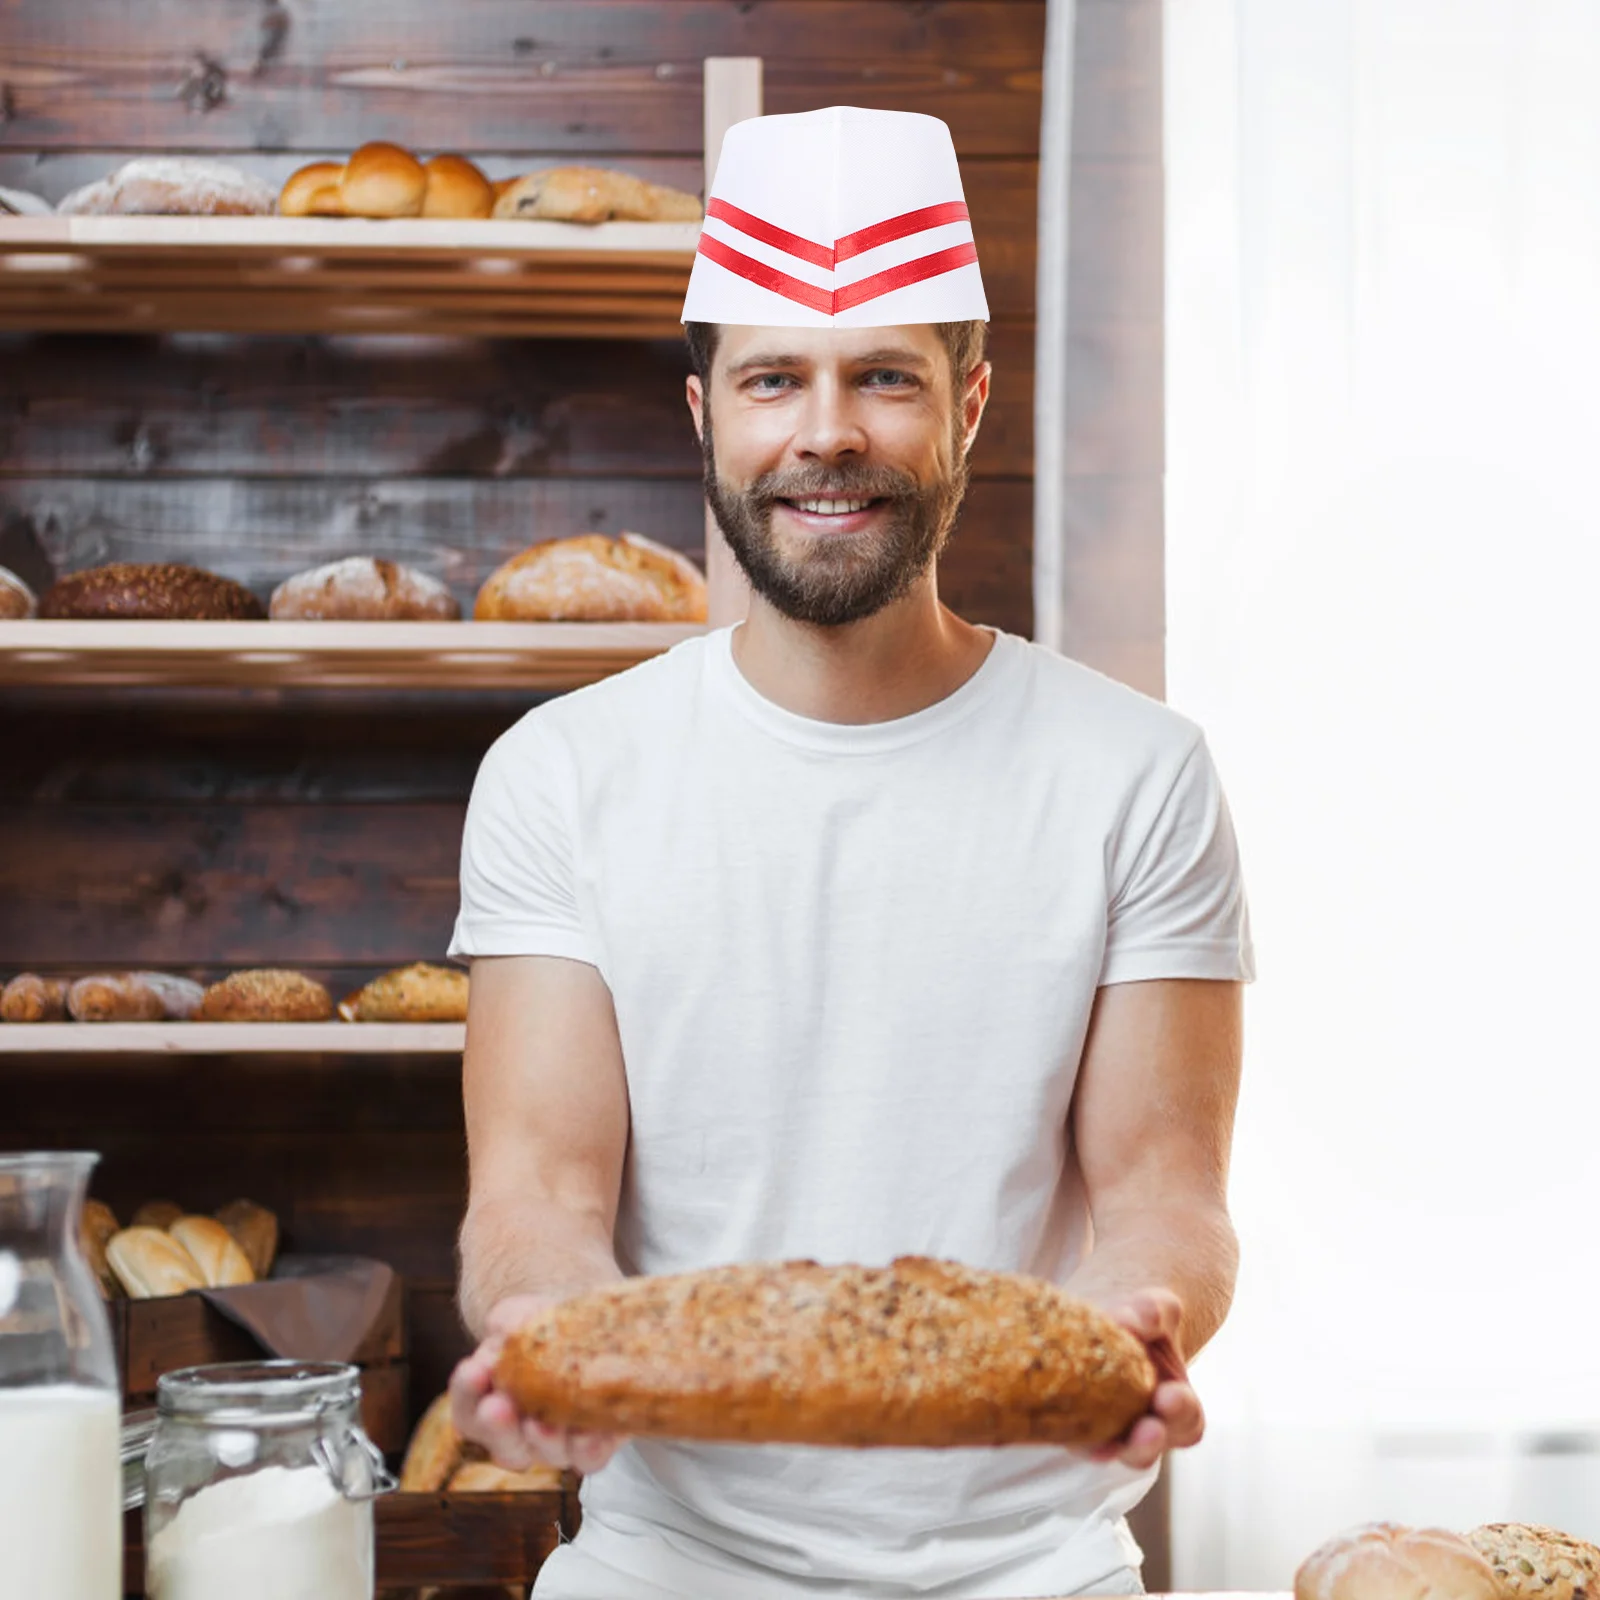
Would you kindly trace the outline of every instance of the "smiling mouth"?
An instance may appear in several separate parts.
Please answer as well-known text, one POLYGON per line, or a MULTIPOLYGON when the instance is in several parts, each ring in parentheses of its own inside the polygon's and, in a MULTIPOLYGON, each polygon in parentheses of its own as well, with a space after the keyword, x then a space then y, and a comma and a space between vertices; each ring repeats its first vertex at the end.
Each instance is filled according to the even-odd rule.
POLYGON ((809 515, 836 516, 856 514, 882 505, 885 501, 875 498, 808 498, 804 499, 782 499, 780 503, 791 509, 803 512, 809 515))

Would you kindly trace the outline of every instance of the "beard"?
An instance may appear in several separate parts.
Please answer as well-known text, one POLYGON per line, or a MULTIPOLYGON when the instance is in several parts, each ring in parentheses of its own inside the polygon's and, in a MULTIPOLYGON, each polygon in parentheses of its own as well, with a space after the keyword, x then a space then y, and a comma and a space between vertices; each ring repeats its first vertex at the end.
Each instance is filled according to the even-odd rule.
POLYGON ((757 594, 791 620, 822 627, 838 627, 866 618, 905 596, 930 568, 951 536, 967 486, 968 472, 960 424, 953 431, 952 471, 925 484, 906 472, 883 465, 856 463, 828 468, 819 465, 766 473, 741 490, 728 484, 716 472, 711 413, 706 408, 703 425, 704 484, 707 500, 737 561, 757 594), (878 527, 855 534, 825 535, 811 539, 803 555, 784 550, 772 530, 772 511, 777 502, 813 499, 878 500, 887 503, 878 527))

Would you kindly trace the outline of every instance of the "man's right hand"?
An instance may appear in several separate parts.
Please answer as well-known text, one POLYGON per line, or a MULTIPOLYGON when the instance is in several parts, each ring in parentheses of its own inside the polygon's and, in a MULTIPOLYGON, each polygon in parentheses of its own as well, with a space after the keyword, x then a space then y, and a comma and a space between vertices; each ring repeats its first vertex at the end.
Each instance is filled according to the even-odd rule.
POLYGON ((485 1339, 474 1352, 458 1365, 449 1381, 453 1424, 463 1437, 484 1447, 499 1466, 520 1471, 539 1463, 592 1475, 605 1465, 623 1441, 621 1436, 547 1427, 522 1413, 513 1398, 494 1384, 495 1363, 508 1333, 556 1302, 547 1296, 515 1296, 498 1303, 488 1314, 485 1339))

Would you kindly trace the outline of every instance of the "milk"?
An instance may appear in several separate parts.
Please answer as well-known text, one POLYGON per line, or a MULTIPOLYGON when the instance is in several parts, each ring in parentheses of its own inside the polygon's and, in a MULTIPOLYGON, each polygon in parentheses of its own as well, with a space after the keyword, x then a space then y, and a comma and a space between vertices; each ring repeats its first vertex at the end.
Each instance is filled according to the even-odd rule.
POLYGON ((64 1385, 0 1390, 0 1596, 5 1600, 119 1600, 122 1595, 122 1497, 119 1399, 112 1391, 64 1385))

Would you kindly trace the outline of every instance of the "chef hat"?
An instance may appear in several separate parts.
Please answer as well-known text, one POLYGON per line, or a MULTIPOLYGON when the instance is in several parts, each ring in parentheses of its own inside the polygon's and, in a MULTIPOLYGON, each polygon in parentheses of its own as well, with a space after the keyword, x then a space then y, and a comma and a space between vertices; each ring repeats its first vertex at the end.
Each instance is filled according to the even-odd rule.
POLYGON ((859 327, 975 320, 989 316, 951 135, 943 121, 927 115, 850 107, 833 107, 803 114, 763 116, 734 124, 724 138, 681 320, 724 324, 859 327))

